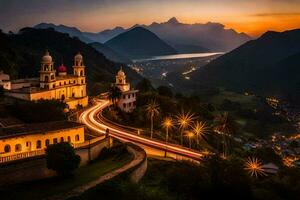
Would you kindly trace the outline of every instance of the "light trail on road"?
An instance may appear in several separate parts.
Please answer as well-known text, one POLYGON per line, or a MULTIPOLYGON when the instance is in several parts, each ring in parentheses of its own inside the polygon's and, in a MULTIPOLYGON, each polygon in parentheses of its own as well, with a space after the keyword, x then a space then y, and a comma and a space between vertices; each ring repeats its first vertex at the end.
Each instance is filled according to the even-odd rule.
POLYGON ((85 124, 89 128, 100 134, 105 134, 106 129, 109 129, 109 135, 113 137, 122 141, 131 142, 136 143, 134 144, 148 146, 155 149, 163 151, 167 150, 169 152, 173 153, 190 158, 199 160, 204 156, 210 154, 206 152, 200 152, 194 151, 178 145, 170 144, 153 139, 143 137, 129 131, 116 127, 115 123, 114 125, 110 124, 101 118, 101 115, 99 115, 103 109, 110 105, 110 102, 107 100, 98 100, 95 105, 83 112, 80 116, 80 121, 85 124))

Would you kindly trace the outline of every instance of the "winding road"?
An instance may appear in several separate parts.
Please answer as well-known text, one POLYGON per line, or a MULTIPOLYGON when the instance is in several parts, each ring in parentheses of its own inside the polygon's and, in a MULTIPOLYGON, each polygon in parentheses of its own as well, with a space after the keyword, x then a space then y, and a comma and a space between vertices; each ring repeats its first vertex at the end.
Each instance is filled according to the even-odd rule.
POLYGON ((167 157, 172 157, 178 159, 186 158, 196 160, 200 160, 204 156, 210 154, 207 152, 202 152, 194 151, 184 147, 160 141, 161 140, 152 139, 139 135, 134 131, 135 129, 130 127, 126 128, 125 127, 109 121, 105 119, 102 115, 102 110, 111 104, 109 100, 104 100, 96 99, 94 105, 85 111, 80 115, 79 120, 83 123, 89 128, 101 135, 105 134, 105 131, 108 127, 109 131, 109 135, 114 138, 118 139, 122 141, 134 143, 144 149, 147 153, 152 155, 163 156, 167 150, 167 157))

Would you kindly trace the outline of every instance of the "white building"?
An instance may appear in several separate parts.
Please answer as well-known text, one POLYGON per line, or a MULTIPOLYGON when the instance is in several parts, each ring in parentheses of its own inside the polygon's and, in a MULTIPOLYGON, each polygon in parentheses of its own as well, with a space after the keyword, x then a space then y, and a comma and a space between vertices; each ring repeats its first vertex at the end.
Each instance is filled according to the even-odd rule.
POLYGON ((118 100, 117 104, 120 109, 125 112, 132 112, 136 107, 136 95, 138 91, 139 90, 133 90, 135 89, 131 88, 130 83, 127 83, 126 80, 126 76, 124 72, 121 67, 116 76, 116 80, 115 85, 116 86, 121 90, 122 94, 120 98, 118 100))

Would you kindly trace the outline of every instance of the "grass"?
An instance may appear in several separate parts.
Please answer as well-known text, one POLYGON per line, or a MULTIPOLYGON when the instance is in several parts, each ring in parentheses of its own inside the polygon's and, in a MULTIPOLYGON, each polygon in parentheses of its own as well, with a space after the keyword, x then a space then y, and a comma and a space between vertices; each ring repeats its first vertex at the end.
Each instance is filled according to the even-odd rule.
POLYGON ((74 188, 85 184, 96 179, 109 172, 121 167, 130 161, 133 157, 128 153, 121 156, 115 156, 102 160, 97 160, 86 166, 77 169, 72 177, 64 178, 56 177, 35 181, 15 185, 8 188, 7 189, 3 188, 0 189, 1 199, 11 199, 9 200, 18 199, 28 199, 32 200, 36 199, 40 199, 61 193, 68 191, 74 188))

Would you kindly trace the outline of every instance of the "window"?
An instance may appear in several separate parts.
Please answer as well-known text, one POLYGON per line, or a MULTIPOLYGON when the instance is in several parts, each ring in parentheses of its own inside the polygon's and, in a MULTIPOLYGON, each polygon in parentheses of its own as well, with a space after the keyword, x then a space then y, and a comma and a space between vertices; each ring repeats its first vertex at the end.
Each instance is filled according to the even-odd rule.
POLYGON ((45 82, 48 82, 49 81, 49 77, 47 76, 45 76, 45 82))
POLYGON ((54 75, 51 75, 51 80, 54 80, 54 75))
POLYGON ((84 76, 83 71, 82 69, 80 72, 80 76, 84 76))
POLYGON ((59 86, 61 86, 61 82, 59 82, 59 86))
POLYGON ((123 103, 123 108, 126 108, 126 103, 123 103))
POLYGON ((84 82, 82 78, 81 83, 82 85, 84 82))
POLYGON ((66 85, 66 81, 64 81, 64 85, 66 85))
POLYGON ((45 145, 46 147, 50 145, 50 140, 48 139, 45 140, 45 145))
POLYGON ((60 139, 60 142, 64 142, 64 138, 62 136, 60 139))
POLYGON ((68 135, 67 139, 70 144, 71 141, 71 137, 69 136, 68 135))
POLYGON ((127 98, 126 97, 126 95, 123 95, 123 99, 127 98))
POLYGON ((10 145, 5 145, 4 150, 5 153, 7 153, 11 151, 11 149, 10 145))
POLYGON ((41 141, 39 139, 36 143, 36 148, 39 149, 41 148, 41 141))
POLYGON ((75 93, 73 91, 72 96, 73 97, 75 97, 75 93))
POLYGON ((27 141, 26 143, 26 147, 30 147, 31 146, 31 142, 27 141))
POLYGON ((58 142, 57 138, 54 138, 53 141, 54 144, 57 144, 58 142))
POLYGON ((71 84, 71 80, 69 80, 69 84, 71 84))
POLYGON ((129 107, 131 107, 131 101, 129 104, 129 107))
POLYGON ((79 135, 76 135, 75 137, 75 141, 79 141, 80 139, 79 135))
POLYGON ((22 147, 21 144, 16 144, 15 147, 15 152, 19 152, 22 151, 22 147))

